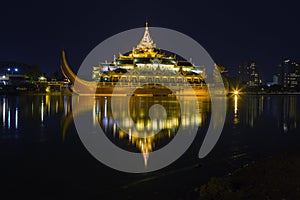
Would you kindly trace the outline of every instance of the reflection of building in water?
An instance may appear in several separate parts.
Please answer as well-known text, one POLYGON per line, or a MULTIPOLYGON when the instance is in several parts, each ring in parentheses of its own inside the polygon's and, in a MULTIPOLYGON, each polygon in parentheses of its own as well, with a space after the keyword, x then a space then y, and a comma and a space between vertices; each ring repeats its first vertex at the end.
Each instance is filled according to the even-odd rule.
POLYGON ((300 108, 300 101, 298 96, 296 95, 283 95, 281 96, 276 96, 268 97, 267 100, 267 104, 268 112, 269 112, 277 119, 278 125, 277 123, 278 128, 284 132, 287 132, 293 130, 297 128, 299 123, 300 123, 300 113, 298 112, 300 108))
POLYGON ((291 95, 287 95, 289 96, 282 97, 280 100, 280 102, 282 106, 278 106, 282 109, 280 110, 279 111, 279 119, 278 119, 280 126, 284 132, 288 132, 290 130, 296 129, 299 122, 299 112, 296 112, 300 110, 299 98, 296 97, 298 96, 291 95))
POLYGON ((248 125, 251 127, 255 126, 254 125, 256 120, 263 114, 264 108, 264 96, 244 96, 234 95, 234 109, 235 119, 234 123, 240 123, 248 125))
POLYGON ((181 115, 179 103, 176 98, 166 97, 131 97, 129 106, 130 110, 130 116, 127 115, 126 105, 127 101, 123 101, 121 96, 119 102, 112 115, 110 98, 104 97, 102 98, 97 98, 94 103, 93 108, 94 124, 100 123, 100 125, 105 133, 119 139, 127 141, 129 146, 134 146, 143 153, 145 165, 147 161, 150 152, 162 147, 170 141, 175 136, 180 124, 183 129, 187 129, 191 126, 203 126, 205 122, 207 114, 210 110, 209 98, 199 102, 199 111, 197 115, 191 115, 193 106, 190 106, 190 101, 184 101, 183 109, 185 109, 186 115, 181 115), (166 117, 164 118, 162 113, 155 113, 150 119, 149 110, 152 106, 158 104, 163 106, 166 112, 166 117), (136 137, 140 133, 144 133, 144 138, 136 137))
POLYGON ((233 99, 233 111, 235 116, 234 119, 234 123, 240 123, 252 127, 259 121, 263 114, 272 116, 263 116, 265 117, 272 117, 276 118, 278 122, 277 127, 286 132, 291 130, 296 129, 300 121, 300 113, 296 112, 300 109, 300 104, 299 97, 294 95, 272 96, 273 97, 268 96, 266 97, 262 95, 254 96, 240 96, 236 95, 233 99))

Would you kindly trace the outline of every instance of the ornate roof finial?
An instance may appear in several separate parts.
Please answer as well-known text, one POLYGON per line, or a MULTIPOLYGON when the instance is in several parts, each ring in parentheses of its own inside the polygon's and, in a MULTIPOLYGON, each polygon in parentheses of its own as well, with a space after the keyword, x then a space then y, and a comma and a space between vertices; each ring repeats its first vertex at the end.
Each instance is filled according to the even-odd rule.
POLYGON ((156 48, 156 45, 152 39, 149 32, 148 27, 148 21, 146 21, 146 25, 144 35, 142 39, 138 45, 137 44, 137 49, 151 49, 156 48))

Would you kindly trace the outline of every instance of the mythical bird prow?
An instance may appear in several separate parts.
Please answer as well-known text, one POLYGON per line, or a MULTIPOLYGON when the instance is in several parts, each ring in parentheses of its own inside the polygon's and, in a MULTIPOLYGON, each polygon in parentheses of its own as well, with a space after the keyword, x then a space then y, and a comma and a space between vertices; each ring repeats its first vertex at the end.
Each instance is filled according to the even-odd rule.
POLYGON ((87 81, 80 78, 74 73, 68 64, 66 57, 65 51, 63 50, 61 55, 61 59, 60 66, 62 72, 65 78, 69 79, 73 85, 73 86, 72 90, 76 93, 80 94, 87 93, 92 94, 96 92, 97 85, 96 82, 92 81, 87 81))

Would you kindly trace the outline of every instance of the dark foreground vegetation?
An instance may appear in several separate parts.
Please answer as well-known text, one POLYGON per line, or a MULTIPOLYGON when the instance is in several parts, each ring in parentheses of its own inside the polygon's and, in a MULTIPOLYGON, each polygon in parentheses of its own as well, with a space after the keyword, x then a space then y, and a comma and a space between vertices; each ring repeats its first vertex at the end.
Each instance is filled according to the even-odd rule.
POLYGON ((277 156, 268 158, 255 162, 228 176, 220 178, 211 178, 208 183, 196 189, 199 195, 199 199, 221 200, 244 199, 279 199, 283 200, 296 199, 300 199, 300 148, 298 148, 277 156))

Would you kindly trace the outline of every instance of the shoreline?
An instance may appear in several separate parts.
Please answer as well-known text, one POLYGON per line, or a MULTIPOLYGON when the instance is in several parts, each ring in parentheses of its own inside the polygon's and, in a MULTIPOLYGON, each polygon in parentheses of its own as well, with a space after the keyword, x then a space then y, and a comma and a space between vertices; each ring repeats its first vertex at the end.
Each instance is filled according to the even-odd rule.
MULTIPOLYGON (((300 95, 300 92, 282 92, 284 93, 280 92, 274 92, 270 93, 262 92, 241 92, 238 94, 243 95, 300 95)), ((231 94, 233 94, 232 92, 231 94)))
MULTIPOLYGON (((135 93, 131 95, 129 95, 126 93, 113 93, 115 94, 109 93, 77 93, 73 92, 69 91, 71 92, 52 92, 46 93, 25 92, 15 93, 17 92, 11 93, 0 93, 0 95, 65 95, 70 96, 74 95, 83 96, 170 96, 168 97, 177 96, 191 96, 193 95, 192 93, 188 94, 175 94, 163 93, 159 94, 151 93, 135 93)), ((289 95, 300 95, 300 93, 297 92, 293 93, 250 93, 242 92, 237 95, 241 96, 245 96, 243 95, 250 96, 260 96, 265 95, 263 96, 274 95, 279 95, 277 96, 284 95, 282 96, 289 95)), ((197 93, 194 95, 200 97, 203 96, 209 96, 209 91, 202 93, 201 94, 197 93)), ((226 96, 231 96, 236 94, 231 93, 227 93, 226 96)))
POLYGON ((300 148, 297 147, 282 153, 264 158, 253 162, 242 167, 230 174, 220 177, 213 177, 205 184, 195 189, 200 199, 300 199, 300 148))

